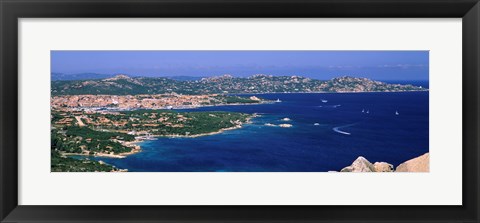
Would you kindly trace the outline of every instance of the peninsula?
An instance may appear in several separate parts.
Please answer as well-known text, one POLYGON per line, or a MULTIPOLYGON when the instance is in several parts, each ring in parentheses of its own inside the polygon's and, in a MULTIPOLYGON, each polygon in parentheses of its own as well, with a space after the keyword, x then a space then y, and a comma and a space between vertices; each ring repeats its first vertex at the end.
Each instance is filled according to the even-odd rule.
MULTIPOLYGON (((178 112, 170 110, 145 110, 123 111, 64 111, 52 110, 51 146, 53 159, 52 164, 53 170, 66 171, 79 171, 76 160, 69 160, 66 156, 94 156, 120 158, 142 151, 137 143, 146 140, 154 139, 154 137, 195 137, 214 134, 233 129, 240 128, 252 118, 257 115, 231 112, 178 112)), ((86 171, 99 166, 104 167, 108 164, 100 164, 95 161, 80 164, 83 166, 91 164, 91 168, 84 168, 86 171)), ((107 169, 114 171, 112 166, 107 169)), ((103 167, 98 170, 105 171, 103 167)))

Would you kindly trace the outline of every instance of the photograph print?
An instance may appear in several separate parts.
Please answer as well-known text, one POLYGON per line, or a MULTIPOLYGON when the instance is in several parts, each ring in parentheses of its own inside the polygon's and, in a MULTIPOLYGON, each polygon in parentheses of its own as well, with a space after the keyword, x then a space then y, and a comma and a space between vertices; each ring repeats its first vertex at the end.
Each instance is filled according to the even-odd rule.
POLYGON ((429 172, 429 51, 294 51, 290 50, 262 51, 164 51, 99 51, 55 50, 51 52, 51 172, 329 172, 336 174, 353 172, 429 172))

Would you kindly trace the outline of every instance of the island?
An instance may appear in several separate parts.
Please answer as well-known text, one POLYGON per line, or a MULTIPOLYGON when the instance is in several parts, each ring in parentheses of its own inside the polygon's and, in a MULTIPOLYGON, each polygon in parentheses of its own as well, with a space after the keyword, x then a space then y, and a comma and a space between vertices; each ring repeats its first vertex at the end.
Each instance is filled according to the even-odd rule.
POLYGON ((117 95, 166 94, 171 93, 187 95, 230 94, 285 93, 344 92, 392 92, 415 91, 424 91, 428 90, 420 86, 393 84, 371 80, 367 78, 352 77, 346 76, 334 78, 330 80, 318 80, 295 75, 291 76, 276 76, 259 74, 248 77, 234 77, 231 75, 226 75, 203 78, 199 80, 188 80, 184 81, 163 77, 130 77, 126 75, 118 75, 110 78, 90 80, 60 80, 52 81, 51 86, 51 94, 55 96, 58 95, 117 95))

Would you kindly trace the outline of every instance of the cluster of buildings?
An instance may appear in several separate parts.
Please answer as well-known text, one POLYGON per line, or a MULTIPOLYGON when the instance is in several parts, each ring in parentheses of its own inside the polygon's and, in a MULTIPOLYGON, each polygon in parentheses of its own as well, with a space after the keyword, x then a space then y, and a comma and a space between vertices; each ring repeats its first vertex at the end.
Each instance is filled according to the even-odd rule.
POLYGON ((179 107, 193 107, 212 104, 216 103, 218 99, 216 94, 206 95, 191 95, 169 94, 159 94, 155 95, 69 95, 55 96, 51 98, 51 105, 52 109, 71 108, 88 108, 109 107, 121 109, 167 109, 179 107))

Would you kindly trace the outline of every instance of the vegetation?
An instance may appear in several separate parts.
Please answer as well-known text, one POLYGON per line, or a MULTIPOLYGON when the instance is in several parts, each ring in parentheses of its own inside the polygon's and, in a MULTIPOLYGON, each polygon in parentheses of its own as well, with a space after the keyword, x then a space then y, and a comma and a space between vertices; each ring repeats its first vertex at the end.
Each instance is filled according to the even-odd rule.
POLYGON ((327 92, 384 92, 407 91, 412 91, 427 90, 420 87, 410 85, 390 84, 382 83, 384 82, 375 81, 365 78, 340 77, 326 82, 321 85, 322 89, 327 92))
POLYGON ((358 92, 381 91, 413 91, 426 90, 422 88, 410 85, 389 84, 377 81, 373 81, 365 78, 341 77, 326 81, 311 79, 299 76, 284 76, 256 75, 245 78, 237 78, 227 75, 216 77, 203 78, 200 80, 189 80, 181 81, 168 78, 138 77, 129 77, 125 75, 119 75, 114 77, 100 80, 74 80, 52 81, 51 90, 52 95, 71 95, 94 94, 119 95, 158 94, 170 93, 187 94, 216 94, 257 93, 294 92, 358 92))
POLYGON ((118 171, 118 169, 110 165, 96 161, 90 160, 79 160, 72 158, 66 157, 62 157, 60 153, 56 151, 51 151, 51 171, 54 172, 105 172, 118 171))
POLYGON ((51 131, 51 145, 53 150, 68 153, 85 154, 106 153, 108 154, 113 152, 115 154, 129 152, 133 149, 123 145, 119 142, 134 140, 134 136, 122 133, 111 132, 95 131, 87 127, 65 126, 61 131, 51 131))
POLYGON ((216 132, 226 128, 238 127, 247 121, 253 115, 233 112, 180 112, 169 110, 139 110, 118 112, 96 113, 56 111, 52 110, 52 119, 58 122, 52 122, 51 139, 52 163, 52 171, 111 171, 116 169, 114 167, 94 161, 88 160, 79 160, 65 157, 65 155, 70 155, 74 154, 83 155, 96 155, 103 154, 116 155, 131 152, 135 149, 140 149, 134 145, 126 144, 138 138, 147 137, 151 135, 160 136, 192 136, 216 132), (84 123, 84 126, 80 127, 75 116, 80 117, 84 123), (68 120, 71 122, 64 122, 68 120))
POLYGON ((94 141, 100 140, 104 140, 117 139, 125 141, 132 141, 135 139, 134 136, 128 134, 116 132, 96 131, 93 130, 89 128, 86 128, 74 126, 63 127, 66 131, 66 136, 69 137, 80 137, 89 138, 93 140, 94 141))
POLYGON ((133 111, 124 111, 117 114, 95 114, 91 116, 91 121, 86 123, 90 126, 113 131, 134 132, 137 134, 149 134, 163 136, 177 135, 182 136, 195 135, 216 132, 222 129, 236 126, 246 122, 251 115, 247 114, 231 112, 180 112, 168 110, 135 110, 133 111), (98 120, 104 120, 106 119, 110 120, 110 122, 99 123, 98 120), (115 123, 127 123, 124 125, 115 125, 115 123))

